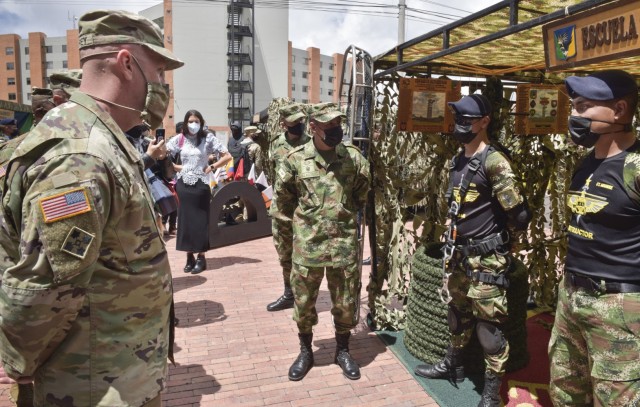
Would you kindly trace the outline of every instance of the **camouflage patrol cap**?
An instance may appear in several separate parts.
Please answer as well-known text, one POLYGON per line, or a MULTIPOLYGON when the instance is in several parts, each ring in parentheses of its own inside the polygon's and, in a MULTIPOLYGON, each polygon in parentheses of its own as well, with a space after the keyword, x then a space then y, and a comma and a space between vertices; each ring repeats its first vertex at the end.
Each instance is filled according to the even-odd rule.
POLYGON ((50 75, 50 86, 51 90, 60 89, 64 91, 69 94, 73 93, 80 87, 82 76, 82 69, 72 69, 74 70, 56 72, 50 75))
POLYGON ((248 126, 244 128, 244 133, 247 135, 251 135, 255 133, 259 133, 261 131, 255 126, 248 126))
POLYGON ((125 44, 139 44, 163 58, 167 64, 167 70, 172 70, 181 67, 184 63, 175 57, 172 52, 164 47, 163 34, 157 24, 138 14, 120 10, 96 10, 84 14, 79 21, 79 50, 95 46, 125 44))
POLYGON ((346 115, 341 111, 336 103, 320 103, 311 106, 310 113, 312 119, 319 122, 324 123, 328 122, 338 117, 346 118, 346 115))
POLYGON ((53 94, 52 89, 46 88, 32 87, 32 95, 31 99, 32 103, 32 110, 35 110, 41 107, 45 102, 49 102, 53 104, 53 94))
POLYGON ((298 103, 294 103, 283 106, 279 110, 281 118, 288 122, 294 122, 298 120, 307 116, 305 105, 298 103))

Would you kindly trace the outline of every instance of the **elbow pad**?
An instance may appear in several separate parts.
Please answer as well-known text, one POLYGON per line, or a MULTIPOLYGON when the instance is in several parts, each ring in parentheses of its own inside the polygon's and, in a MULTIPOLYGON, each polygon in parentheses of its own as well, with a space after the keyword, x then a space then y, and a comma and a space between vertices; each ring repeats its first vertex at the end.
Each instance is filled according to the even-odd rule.
POLYGON ((532 218, 532 215, 529 209, 526 201, 517 205, 511 209, 506 212, 508 219, 508 225, 512 228, 517 231, 522 231, 527 229, 529 223, 532 218))

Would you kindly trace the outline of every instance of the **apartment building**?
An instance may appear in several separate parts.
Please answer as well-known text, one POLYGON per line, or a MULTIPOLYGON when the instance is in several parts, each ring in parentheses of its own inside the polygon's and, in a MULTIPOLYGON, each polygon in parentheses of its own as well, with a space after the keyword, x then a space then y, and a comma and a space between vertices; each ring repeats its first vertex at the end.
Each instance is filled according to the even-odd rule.
MULTIPOLYGON (((188 110, 195 109, 201 112, 210 128, 224 131, 232 121, 238 120, 247 126, 254 112, 264 110, 273 98, 287 96, 299 102, 311 103, 337 101, 343 58, 342 54, 322 55, 318 48, 296 49, 288 39, 288 8, 254 7, 254 0, 230 0, 226 2, 186 2, 166 0, 139 13, 154 21, 164 30, 165 45, 186 63, 184 67, 166 73, 166 80, 172 90, 170 104, 163 126, 170 129, 183 118, 188 110)), ((48 37, 42 32, 31 33, 24 39, 14 34, 0 34, 0 99, 30 104, 32 86, 43 87, 48 86, 48 77, 55 71, 79 68, 78 30, 68 30, 64 37, 48 37)))

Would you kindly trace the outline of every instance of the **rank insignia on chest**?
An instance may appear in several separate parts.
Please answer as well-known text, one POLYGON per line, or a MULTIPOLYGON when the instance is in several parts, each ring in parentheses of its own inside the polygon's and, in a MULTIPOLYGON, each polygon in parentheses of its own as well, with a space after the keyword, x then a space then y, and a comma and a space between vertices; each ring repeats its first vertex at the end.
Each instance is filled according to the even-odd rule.
POLYGON ((316 163, 312 160, 305 160, 302 165, 302 167, 300 177, 303 178, 307 178, 319 176, 319 171, 315 164, 316 163))
POLYGON ((83 188, 76 188, 65 192, 44 198, 39 199, 39 204, 45 223, 49 223, 74 216, 91 211, 91 207, 85 189, 83 188))
POLYGON ((75 226, 70 230, 61 248, 61 250, 71 255, 79 258, 83 260, 95 236, 75 226))

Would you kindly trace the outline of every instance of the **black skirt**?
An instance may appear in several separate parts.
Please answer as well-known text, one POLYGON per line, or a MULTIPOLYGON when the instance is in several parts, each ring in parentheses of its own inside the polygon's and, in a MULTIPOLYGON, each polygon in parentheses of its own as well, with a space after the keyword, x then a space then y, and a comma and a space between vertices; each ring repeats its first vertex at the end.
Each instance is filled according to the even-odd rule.
POLYGON ((194 185, 187 185, 181 179, 177 179, 176 190, 180 201, 178 211, 178 225, 176 245, 176 250, 197 253, 209 251, 209 219, 210 203, 212 195, 209 186, 200 180, 194 185))

